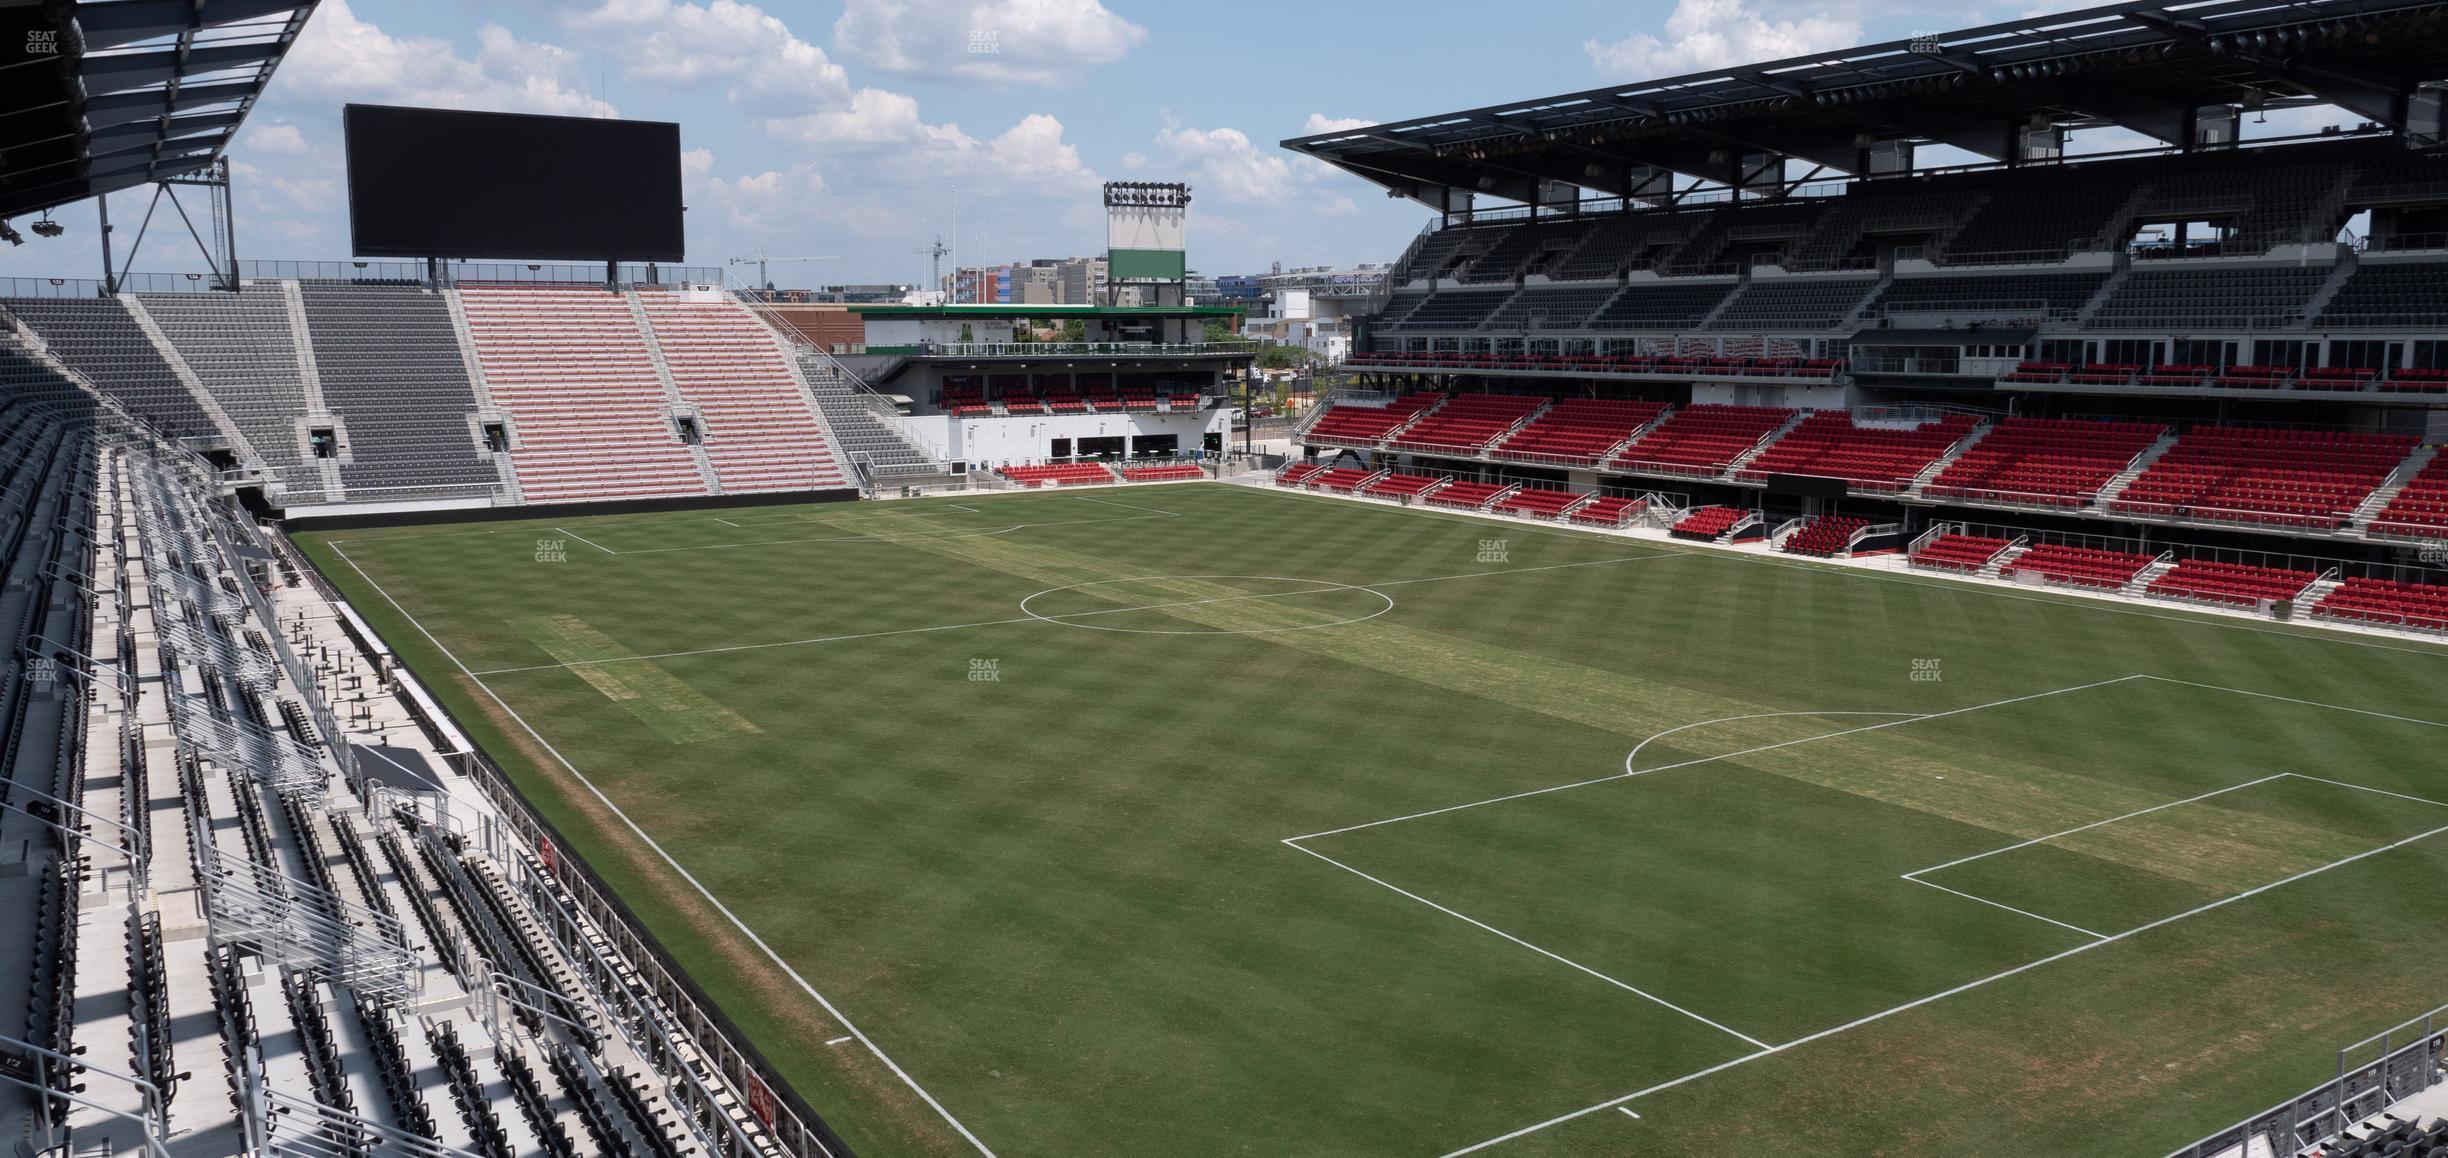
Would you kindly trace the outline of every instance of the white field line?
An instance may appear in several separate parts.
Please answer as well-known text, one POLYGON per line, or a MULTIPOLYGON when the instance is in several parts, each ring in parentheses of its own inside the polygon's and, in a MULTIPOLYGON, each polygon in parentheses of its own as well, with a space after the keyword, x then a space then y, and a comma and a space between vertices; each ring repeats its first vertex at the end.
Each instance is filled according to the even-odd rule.
POLYGON ((1903 879, 1986 905, 2080 933, 2098 939, 2105 939, 2106 935, 2075 925, 1932 882, 1906 874, 1903 879))
POLYGON ((2086 952, 2342 867, 2447 832, 2448 826, 2441 826, 2221 899, 2121 932, 1838 1025, 1706 1068, 1449 1152, 1444 1158, 1452 1158, 1481 1151, 1584 1116, 1616 1108, 1643 1097, 1820 1040, 2086 952))
MULTIPOLYGON (((2112 685, 2148 677, 2131 675, 2024 695, 1934 713, 1914 714, 1895 720, 1727 752, 1635 772, 1612 773, 1608 775, 1296 836, 1288 840, 1309 840, 1629 778, 1654 774, 1814 742, 1874 731, 2112 685)), ((1804 712, 1804 715, 1837 714, 1804 712)))
POLYGON ((1601 981, 1631 993, 1655 1004, 1763 1049, 1770 1048, 1767 1043, 1630 984, 1586 966, 1490 925, 1303 846, 1294 838, 1281 841, 1286 845, 1375 884, 1474 926, 1601 981))
POLYGON ((2180 800, 2172 801, 2081 825, 2027 840, 1918 869, 1902 874, 1905 879, 1914 879, 1922 874, 1935 872, 1963 864, 2053 840, 2124 820, 2200 801, 2286 777, 2290 773, 2279 773, 2213 790, 2180 800))
POLYGON ((2448 809, 2448 803, 2377 788, 2298 773, 2286 772, 2263 777, 2179 800, 2097 821, 2040 837, 1902 874, 1902 879, 1940 889, 1955 895, 2098 937, 2102 934, 1979 896, 1922 879, 1922 874, 1932 873, 1981 859, 2051 841, 2061 837, 2163 810, 2197 802, 2280 779, 2299 779, 2344 788, 2357 790, 2448 809))
POLYGON ((1634 764, 1640 752, 1650 744, 1667 736, 1702 727, 1754 719, 1806 716, 1830 717, 1835 716, 1873 716, 1926 718, 1927 713, 1858 711, 1780 711, 1747 714, 1689 723, 1657 733, 1639 742, 1625 758, 1625 775, 1636 775, 1634 764))
POLYGON ((1031 616, 997 620, 897 629, 669 652, 573 661, 562 663, 518 666, 472 672, 472 676, 486 676, 676 658, 877 638, 909 634, 949 631, 970 628, 1036 622, 1031 616))
POLYGON ((622 553, 613 550, 559 526, 556 526, 552 529, 599 550, 608 555, 617 555, 622 553))
POLYGON ((1619 1107, 1622 1113, 1636 1120, 1640 1119, 1641 1115, 1627 1107, 1619 1107))
POLYGON ((2152 675, 2147 678, 2157 681, 2306 706, 2321 708, 2401 722, 2448 729, 2448 722, 2444 722, 2396 715, 2340 705, 2331 704, 2248 690, 2152 675))
MULTIPOLYGON (((1637 561, 1665 556, 1654 554, 1568 564, 1463 573, 1415 579, 1322 587, 1296 591, 1249 594, 1101 609, 1053 615, 1027 615, 996 620, 895 629, 657 653, 485 670, 471 673, 478 676, 517 673, 627 662, 634 662, 859 640, 892 636, 1040 622, 1056 622, 1101 616, 1249 599, 1269 599, 1463 578, 1488 577, 1637 561)), ((1169 578, 1161 575, 1105 581, 1109 583, 1141 582, 1169 578)))
POLYGON ((334 550, 439 652, 481 689, 497 706, 673 870, 816 1002, 982 1155, 993 1158, 993 1151, 833 1004, 618 805, 461 660, 363 568, 335 545, 334 550))
POLYGON ((2413 802, 2448 808, 2448 802, 2444 802, 2383 789, 2300 773, 2287 773, 2292 777, 2340 787, 2363 791, 2413 802))
POLYGON ((728 519, 717 517, 713 521, 721 523, 728 526, 744 529, 741 524, 732 521, 728 519))

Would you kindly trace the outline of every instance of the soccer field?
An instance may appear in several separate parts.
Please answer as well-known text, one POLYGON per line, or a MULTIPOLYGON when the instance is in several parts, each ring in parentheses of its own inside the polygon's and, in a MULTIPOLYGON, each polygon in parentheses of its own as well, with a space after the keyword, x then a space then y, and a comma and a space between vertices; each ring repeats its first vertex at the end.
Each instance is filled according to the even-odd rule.
POLYGON ((1196 485, 309 533, 300 544, 861 1154, 1592 1155, 1714 1153, 1781 1140, 1794 1153, 2160 1154, 2332 1074, 2336 1048, 2439 1004, 2448 929, 2448 648, 1235 486, 1196 485))

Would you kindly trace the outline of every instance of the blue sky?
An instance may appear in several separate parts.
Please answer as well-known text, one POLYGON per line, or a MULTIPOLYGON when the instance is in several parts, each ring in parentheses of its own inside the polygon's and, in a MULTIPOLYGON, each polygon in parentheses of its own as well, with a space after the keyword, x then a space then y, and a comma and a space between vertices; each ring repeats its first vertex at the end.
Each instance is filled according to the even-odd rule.
MULTIPOLYGON (((348 254, 337 109, 349 101, 674 120, 682 125, 691 264, 759 253, 838 259, 774 266, 779 285, 924 280, 923 244, 941 233, 966 263, 1101 252, 1097 183, 1111 179, 1186 180, 1196 188, 1188 241, 1192 266, 1210 274, 1391 259, 1427 218, 1424 209, 1276 147, 1285 136, 1968 25, 2033 11, 2031 0, 1985 7, 1919 1, 1680 0, 1638 3, 1554 0, 1531 9, 1389 0, 1256 0, 1236 6, 1098 0, 326 0, 232 148, 243 258, 338 259, 348 254)), ((0 253, 0 274, 96 276, 91 207, 63 211, 68 236, 0 253)), ((136 269, 196 268, 158 228, 136 269)), ((128 193, 117 202, 123 256, 141 200, 128 193)))

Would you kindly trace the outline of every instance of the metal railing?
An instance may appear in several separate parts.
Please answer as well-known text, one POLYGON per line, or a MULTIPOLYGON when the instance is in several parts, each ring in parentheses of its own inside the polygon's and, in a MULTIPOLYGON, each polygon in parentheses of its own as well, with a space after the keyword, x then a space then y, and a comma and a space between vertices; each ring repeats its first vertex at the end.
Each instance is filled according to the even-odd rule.
POLYGON ((2448 1053, 2448 1006, 2443 1006, 2339 1050, 2335 1077, 2168 1154, 2168 1158, 2213 1158, 2226 1153, 2251 1154, 2256 1140, 2266 1144, 2271 1155, 2292 1155, 2335 1139, 2353 1125, 2443 1082, 2442 1057, 2448 1053), (2370 1061, 2355 1062, 2350 1057, 2376 1044, 2379 1052, 2370 1061))
MULTIPOLYGON (((551 878, 569 904, 633 971, 641 992, 660 1005, 699 1056, 700 1064, 762 1108, 759 1114, 777 1144, 791 1155, 816 1156, 846 1153, 843 1143, 673 958, 644 923, 509 780, 507 774, 480 749, 457 750, 444 724, 466 736, 466 730, 440 703, 422 694, 401 696, 398 701, 443 760, 477 787, 510 837, 529 850, 552 848, 557 869, 551 878), (753 1096, 759 1090, 768 1096, 760 1102, 753 1096)), ((386 646, 359 631, 353 610, 338 619, 345 636, 380 670, 399 670, 403 687, 413 685, 415 677, 401 668, 386 646)), ((337 608, 347 608, 347 601, 320 571, 309 563, 302 569, 319 594, 337 608)), ((582 951, 570 948, 574 960, 585 960, 597 953, 591 944, 582 951)), ((550 927, 559 930, 564 922, 558 917, 550 927)))

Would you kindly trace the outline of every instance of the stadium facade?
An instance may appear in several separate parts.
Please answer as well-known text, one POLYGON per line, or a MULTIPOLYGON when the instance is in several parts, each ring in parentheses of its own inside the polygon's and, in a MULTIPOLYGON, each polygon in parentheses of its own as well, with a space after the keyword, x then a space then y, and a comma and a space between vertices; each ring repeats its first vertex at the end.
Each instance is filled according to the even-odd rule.
POLYGON ((1972 545, 1974 574, 2439 630, 2448 518, 2448 351, 2448 158, 2439 154, 2443 13, 2429 4, 2348 3, 2278 8, 2252 4, 2127 5, 1286 140, 1283 144, 1436 210, 1361 317, 1351 366, 1363 379, 1298 428, 1309 453, 1336 465, 1296 486, 1605 525, 1641 518, 1721 541, 1796 540, 1820 555, 1972 545), (2242 139, 2247 120, 2320 105, 2347 122, 2300 138, 2242 139), (2279 574, 2245 595, 2193 577, 2195 558, 2279 574), (2145 148, 2068 158, 2068 136, 2096 128, 2140 135, 2145 148), (2059 551, 2099 552, 2061 567, 2059 551))

